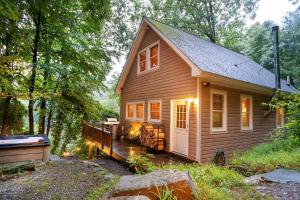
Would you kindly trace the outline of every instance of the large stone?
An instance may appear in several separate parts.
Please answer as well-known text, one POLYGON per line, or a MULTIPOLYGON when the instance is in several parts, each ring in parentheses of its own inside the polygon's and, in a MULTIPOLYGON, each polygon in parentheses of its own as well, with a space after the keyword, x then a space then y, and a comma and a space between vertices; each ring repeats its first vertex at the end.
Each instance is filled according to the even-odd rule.
POLYGON ((189 172, 185 172, 174 170, 159 170, 143 175, 130 175, 121 177, 120 181, 117 183, 113 189, 112 196, 113 197, 127 196, 142 195, 146 196, 152 200, 156 200, 157 196, 158 190, 160 191, 168 189, 173 191, 173 195, 177 197, 177 199, 181 199, 190 200, 194 199, 193 194, 197 194, 196 188, 188 173, 189 172))
POLYGON ((113 197, 108 200, 150 200, 149 198, 143 195, 139 195, 135 196, 127 196, 113 197))

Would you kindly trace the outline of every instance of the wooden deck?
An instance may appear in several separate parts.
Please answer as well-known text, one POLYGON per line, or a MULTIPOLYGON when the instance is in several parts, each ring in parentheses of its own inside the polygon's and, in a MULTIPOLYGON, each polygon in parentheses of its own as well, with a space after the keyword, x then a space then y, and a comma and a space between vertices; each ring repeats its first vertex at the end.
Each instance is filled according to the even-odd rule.
POLYGON ((148 151, 144 146, 142 150, 140 145, 129 141, 124 139, 122 140, 112 139, 112 134, 103 127, 99 128, 99 127, 92 126, 89 124, 84 124, 83 131, 83 135, 85 139, 91 147, 96 147, 102 151, 107 155, 119 161, 123 162, 127 160, 131 155, 139 155, 149 153, 153 154, 154 156, 151 160, 156 164, 163 164, 184 163, 188 163, 193 162, 188 159, 170 153, 159 151, 148 151))

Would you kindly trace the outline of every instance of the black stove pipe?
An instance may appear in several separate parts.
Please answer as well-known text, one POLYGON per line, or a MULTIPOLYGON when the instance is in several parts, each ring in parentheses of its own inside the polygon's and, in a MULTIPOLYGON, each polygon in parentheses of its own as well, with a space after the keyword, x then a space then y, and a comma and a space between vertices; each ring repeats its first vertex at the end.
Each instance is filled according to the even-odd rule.
POLYGON ((272 27, 272 36, 273 48, 274 60, 274 64, 275 82, 275 88, 278 89, 276 90, 281 89, 280 69, 279 60, 279 47, 278 36, 279 26, 276 26, 272 27))

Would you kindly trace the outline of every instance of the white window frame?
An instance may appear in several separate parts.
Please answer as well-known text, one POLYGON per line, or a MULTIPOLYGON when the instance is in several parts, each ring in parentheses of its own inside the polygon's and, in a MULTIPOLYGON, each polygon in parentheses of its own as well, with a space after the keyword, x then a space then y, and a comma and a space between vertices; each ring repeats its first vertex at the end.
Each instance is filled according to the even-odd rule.
POLYGON ((249 95, 247 95, 241 94, 240 97, 240 127, 241 131, 253 131, 253 97, 249 95), (242 100, 244 98, 246 98, 250 99, 250 116, 249 127, 247 128, 243 127, 242 124, 242 100))
POLYGON ((225 91, 213 89, 211 89, 210 92, 210 121, 211 133, 216 133, 225 132, 226 134, 227 130, 227 92, 225 91), (213 128, 213 94, 216 94, 223 95, 224 99, 223 106, 223 118, 222 116, 223 121, 222 123, 223 127, 221 128, 213 128))
POLYGON ((148 103, 148 122, 159 123, 161 123, 162 119, 162 100, 160 99, 158 100, 149 100, 148 103), (160 112, 159 110, 160 114, 160 118, 159 120, 155 119, 151 119, 151 108, 150 104, 153 103, 160 103, 160 112))
POLYGON ((160 40, 159 40, 155 42, 143 49, 138 52, 137 67, 137 74, 140 75, 138 74, 143 74, 151 71, 159 69, 160 63, 160 40), (152 68, 151 69, 150 49, 156 45, 158 45, 158 56, 157 54, 158 65, 156 67, 152 68), (144 52, 142 51, 146 51, 146 65, 145 70, 141 72, 140 69, 140 53, 144 52))
POLYGON ((276 108, 276 128, 279 128, 284 126, 284 109, 282 108, 276 108), (281 125, 279 125, 277 124, 278 118, 278 117, 277 113, 279 109, 282 109, 283 111, 283 113, 281 121, 282 122, 281 125))
POLYGON ((145 101, 136 101, 132 102, 127 102, 126 105, 126 120, 137 121, 144 121, 145 115, 145 101), (137 118, 137 114, 136 105, 138 104, 143 104, 144 109, 143 110, 143 118, 137 118), (128 117, 128 105, 133 105, 133 117, 131 118, 132 117, 128 117))

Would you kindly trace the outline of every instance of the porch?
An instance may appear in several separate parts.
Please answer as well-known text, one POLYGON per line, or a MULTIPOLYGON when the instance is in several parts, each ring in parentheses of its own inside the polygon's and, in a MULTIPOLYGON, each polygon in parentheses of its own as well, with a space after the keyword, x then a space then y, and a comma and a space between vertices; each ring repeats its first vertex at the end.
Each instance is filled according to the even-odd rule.
POLYGON ((113 139, 112 129, 113 128, 99 123, 83 123, 83 136, 86 142, 89 147, 90 152, 101 150, 103 152, 108 156, 119 161, 124 162, 132 155, 143 155, 149 153, 153 154, 154 156, 151 160, 156 164, 165 164, 184 163, 188 163, 193 162, 188 159, 168 152, 162 151, 150 151, 145 147, 141 148, 140 144, 136 142, 132 142, 126 139, 113 139))

